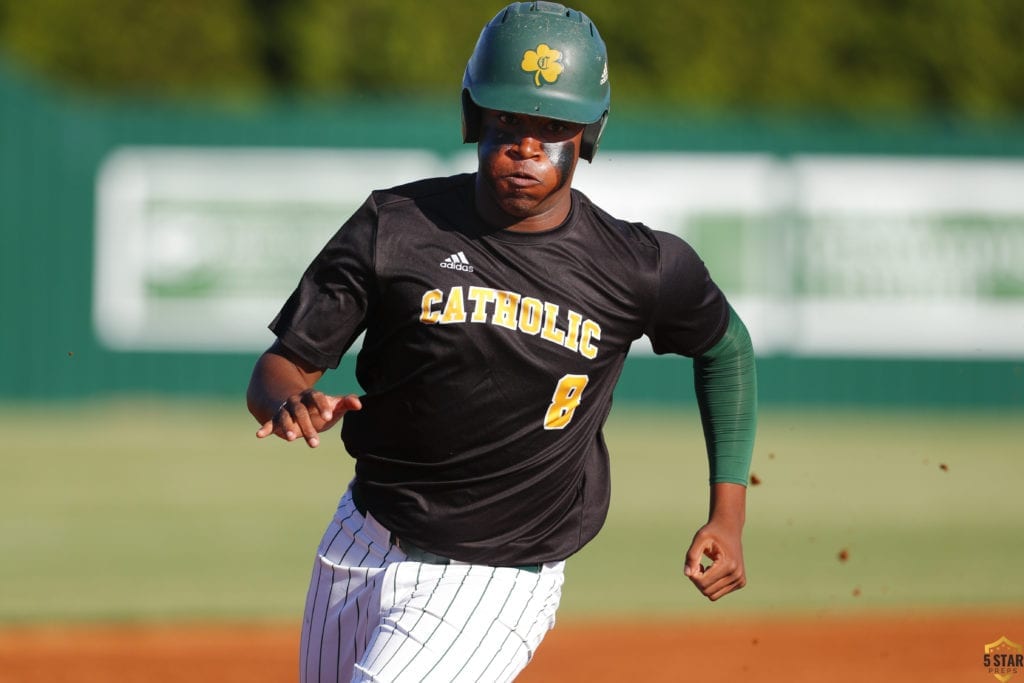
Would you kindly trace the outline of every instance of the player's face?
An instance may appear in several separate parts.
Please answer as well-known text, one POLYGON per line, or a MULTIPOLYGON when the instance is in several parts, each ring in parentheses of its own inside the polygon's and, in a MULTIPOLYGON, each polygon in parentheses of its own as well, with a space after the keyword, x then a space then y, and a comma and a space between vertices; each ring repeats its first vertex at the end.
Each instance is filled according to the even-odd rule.
POLYGON ((513 230, 534 231, 555 228, 567 217, 571 203, 570 194, 572 177, 579 157, 579 150, 584 126, 553 119, 484 109, 482 113, 482 121, 478 155, 479 162, 476 192, 476 207, 487 221, 513 230))

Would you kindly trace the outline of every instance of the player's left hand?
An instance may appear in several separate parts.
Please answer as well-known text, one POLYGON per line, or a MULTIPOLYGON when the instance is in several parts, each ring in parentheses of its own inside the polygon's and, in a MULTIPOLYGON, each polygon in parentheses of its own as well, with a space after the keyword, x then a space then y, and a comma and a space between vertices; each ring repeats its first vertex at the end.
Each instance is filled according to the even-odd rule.
POLYGON ((746 579, 741 540, 741 534, 727 525, 711 521, 696 532, 686 556, 685 574, 704 596, 713 601, 742 588, 746 585, 746 579), (705 556, 713 562, 705 567, 701 561, 705 556))

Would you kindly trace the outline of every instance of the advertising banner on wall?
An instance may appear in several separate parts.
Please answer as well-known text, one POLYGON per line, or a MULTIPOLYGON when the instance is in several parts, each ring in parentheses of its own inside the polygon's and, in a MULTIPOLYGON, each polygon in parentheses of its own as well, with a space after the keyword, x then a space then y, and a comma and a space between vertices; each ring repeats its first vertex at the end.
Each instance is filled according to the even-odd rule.
MULTIPOLYGON (((579 166, 575 185, 613 215, 679 234, 694 245, 748 324, 759 353, 855 357, 1024 358, 1024 170, 1024 161, 964 158, 734 154, 633 153, 603 150, 593 163, 579 166)), ((94 327, 102 343, 115 350, 190 351, 255 351, 272 341, 266 327, 313 256, 372 190, 420 178, 473 170, 473 154, 445 157, 421 150, 148 148, 128 146, 109 156, 98 175, 93 308, 94 327)))

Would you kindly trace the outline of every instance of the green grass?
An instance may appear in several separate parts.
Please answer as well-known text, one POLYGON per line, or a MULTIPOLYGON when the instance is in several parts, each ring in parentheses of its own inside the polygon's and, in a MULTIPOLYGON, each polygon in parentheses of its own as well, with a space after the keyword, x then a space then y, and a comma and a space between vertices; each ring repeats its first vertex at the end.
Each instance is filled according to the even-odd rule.
POLYGON ((278 441, 256 441, 255 425, 242 404, 185 406, 173 403, 115 404, 84 408, 60 406, 29 412, 5 410, 0 421, 6 441, 0 470, 0 619, 183 618, 214 616, 260 617, 291 614, 302 602, 315 545, 352 470, 338 445, 312 450, 278 441))
MULTIPOLYGON (((752 470, 762 482, 748 490, 748 514, 744 545, 749 587, 713 606, 711 613, 746 611, 824 611, 1024 605, 1024 584, 1015 578, 1024 566, 1024 498, 1020 495, 1024 476, 1024 414, 763 410, 752 470), (838 559, 844 549, 849 559, 838 559)), ((570 612, 631 611, 649 614, 672 614, 711 607, 679 575, 691 535, 706 517, 705 466, 697 421, 673 419, 665 413, 646 416, 620 412, 608 436, 613 455, 613 506, 607 530, 579 555, 580 586, 567 588, 565 606, 570 612)))
MULTIPOLYGON (((1024 565, 1024 502, 1024 414, 763 410, 753 471, 763 482, 749 490, 745 547, 749 586, 712 606, 681 575, 682 559, 691 536, 707 515, 706 465, 696 410, 685 406, 674 411, 616 407, 607 434, 613 457, 613 504, 607 526, 596 540, 570 561, 561 617, 609 614, 647 616, 929 608, 979 606, 1024 607, 1024 584, 1017 578, 1024 565)), ((0 622, 66 620, 233 619, 298 618, 316 542, 353 470, 334 433, 320 449, 254 438, 255 426, 242 405, 127 401, 24 409, 7 406, 0 415, 4 446, 0 461, 0 622)))

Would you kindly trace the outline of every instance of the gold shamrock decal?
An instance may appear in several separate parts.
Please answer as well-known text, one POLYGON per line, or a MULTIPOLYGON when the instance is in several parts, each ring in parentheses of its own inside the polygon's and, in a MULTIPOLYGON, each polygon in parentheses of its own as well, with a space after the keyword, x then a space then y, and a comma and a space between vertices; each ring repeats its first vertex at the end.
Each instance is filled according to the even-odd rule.
POLYGON ((537 50, 527 50, 524 54, 521 67, 525 72, 533 72, 536 87, 542 87, 541 77, 548 83, 554 83, 564 70, 564 66, 559 62, 563 54, 543 43, 538 45, 537 50))

